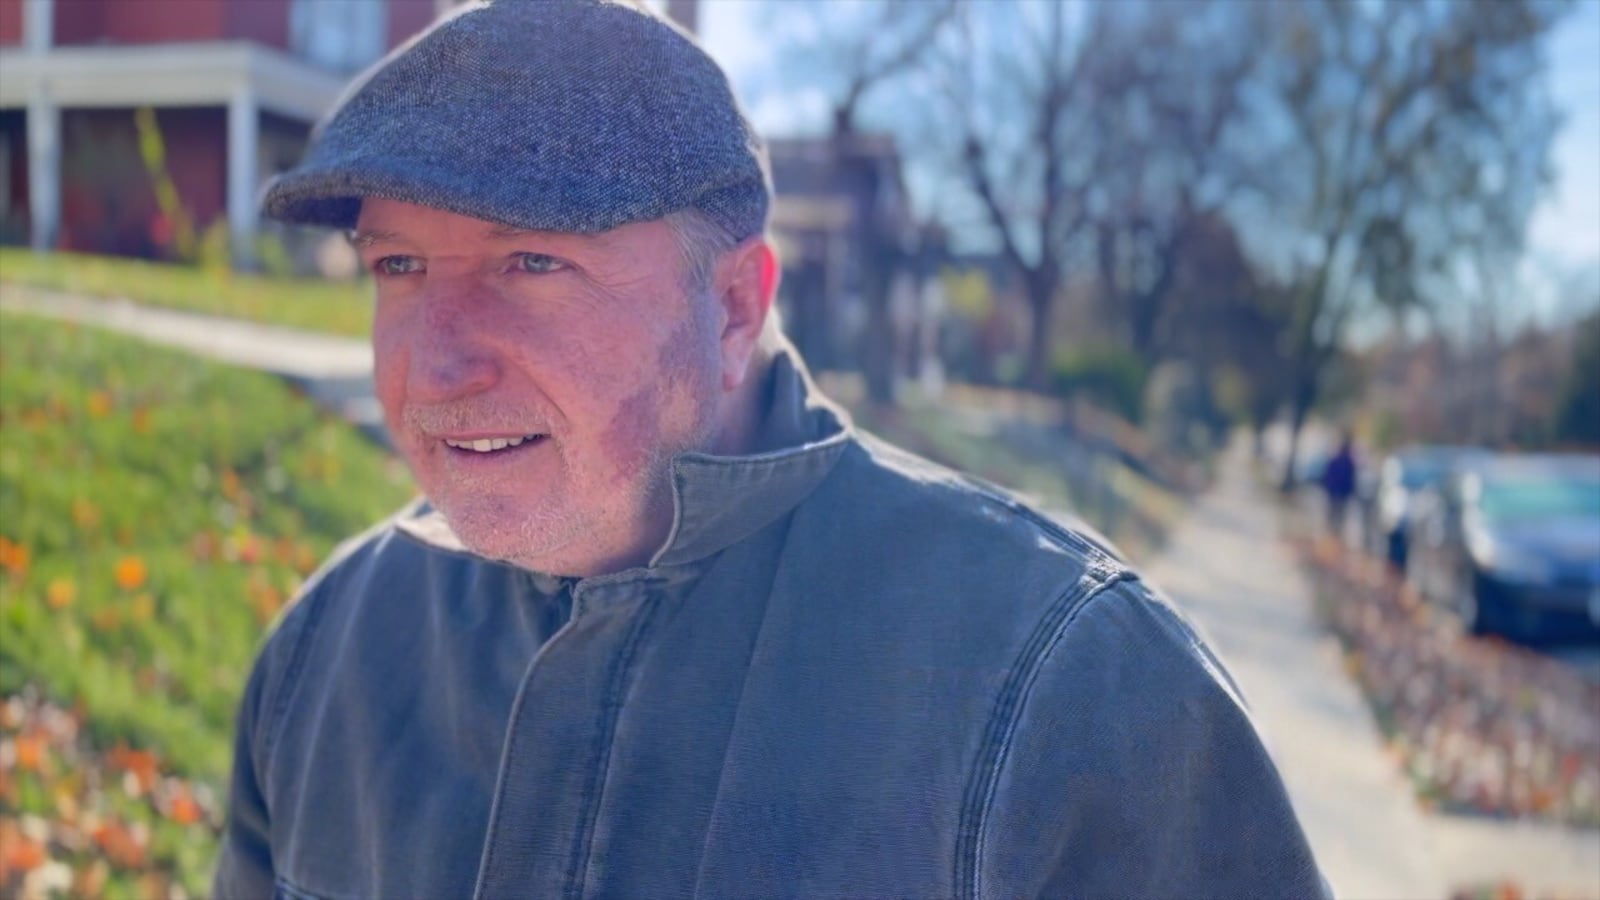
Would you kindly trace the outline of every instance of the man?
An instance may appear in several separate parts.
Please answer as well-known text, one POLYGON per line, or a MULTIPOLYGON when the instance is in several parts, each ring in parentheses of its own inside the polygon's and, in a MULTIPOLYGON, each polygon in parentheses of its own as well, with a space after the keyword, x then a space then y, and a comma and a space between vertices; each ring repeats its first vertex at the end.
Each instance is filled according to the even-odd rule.
POLYGON ((1335 454, 1328 459, 1321 474, 1320 482, 1325 494, 1327 524, 1330 535, 1341 540, 1344 534, 1348 507, 1357 487, 1357 465, 1354 452, 1354 434, 1347 429, 1341 433, 1340 443, 1335 454))
POLYGON ((348 228, 376 282, 375 380, 389 426, 428 500, 348 545, 309 585, 263 650, 243 700, 218 896, 357 897, 925 897, 1318 895, 1322 883, 1281 784, 1234 687, 1187 625, 1108 552, 1002 494, 859 434, 815 389, 770 313, 779 267, 764 231, 770 192, 759 147, 717 66, 688 39, 641 9, 602 0, 511 1, 467 8, 403 48, 362 81, 321 128, 305 163, 269 186, 265 208, 278 219, 348 228))

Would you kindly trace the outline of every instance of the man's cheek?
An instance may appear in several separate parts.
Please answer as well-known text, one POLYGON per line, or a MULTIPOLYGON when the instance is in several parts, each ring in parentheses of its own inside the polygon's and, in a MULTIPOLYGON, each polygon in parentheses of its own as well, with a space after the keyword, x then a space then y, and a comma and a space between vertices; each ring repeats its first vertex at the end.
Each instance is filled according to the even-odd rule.
POLYGON ((662 440, 658 416, 661 399, 658 385, 647 383, 621 402, 602 436, 599 449, 613 473, 613 482, 627 482, 650 463, 662 440))
MULTIPOLYGON (((373 364, 374 390, 387 415, 395 412, 403 400, 404 380, 408 362, 404 347, 392 330, 375 325, 373 336, 373 364)), ((399 423, 391 421, 391 427, 399 423)))

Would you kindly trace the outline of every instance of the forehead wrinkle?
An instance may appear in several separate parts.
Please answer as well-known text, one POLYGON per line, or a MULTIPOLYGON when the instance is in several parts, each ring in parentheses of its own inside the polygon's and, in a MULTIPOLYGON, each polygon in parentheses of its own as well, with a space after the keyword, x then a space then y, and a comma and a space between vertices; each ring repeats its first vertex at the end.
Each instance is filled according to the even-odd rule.
POLYGON ((559 232, 524 228, 506 225, 495 225, 484 230, 483 239, 491 241, 502 241, 528 238, 561 241, 573 241, 592 246, 597 246, 603 249, 611 249, 613 242, 603 233, 559 232))

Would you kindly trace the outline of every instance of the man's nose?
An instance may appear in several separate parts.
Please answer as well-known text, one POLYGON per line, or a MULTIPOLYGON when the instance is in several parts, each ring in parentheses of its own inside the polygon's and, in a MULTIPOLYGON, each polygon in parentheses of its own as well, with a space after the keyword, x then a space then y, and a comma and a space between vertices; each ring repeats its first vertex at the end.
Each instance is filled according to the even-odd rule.
POLYGON ((440 403, 460 399, 491 388, 499 381, 501 368, 488 304, 468 293, 449 295, 441 293, 424 300, 418 337, 410 357, 409 394, 413 402, 440 403))

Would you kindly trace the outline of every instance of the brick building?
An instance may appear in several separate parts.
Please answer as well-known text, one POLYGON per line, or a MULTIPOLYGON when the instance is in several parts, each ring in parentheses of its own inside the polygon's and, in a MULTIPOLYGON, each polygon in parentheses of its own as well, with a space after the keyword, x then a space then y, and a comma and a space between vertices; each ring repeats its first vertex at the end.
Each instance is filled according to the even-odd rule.
POLYGON ((249 259, 259 224, 255 200, 264 181, 300 159, 312 125, 333 105, 350 76, 426 25, 448 0, 0 0, 0 241, 49 248, 156 256, 170 255, 172 222, 165 221, 146 159, 134 114, 143 107, 153 110, 165 166, 178 200, 198 231, 225 219, 236 259, 249 259))

